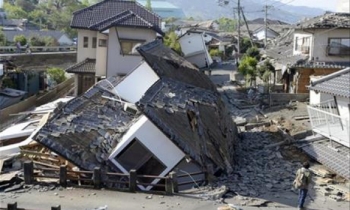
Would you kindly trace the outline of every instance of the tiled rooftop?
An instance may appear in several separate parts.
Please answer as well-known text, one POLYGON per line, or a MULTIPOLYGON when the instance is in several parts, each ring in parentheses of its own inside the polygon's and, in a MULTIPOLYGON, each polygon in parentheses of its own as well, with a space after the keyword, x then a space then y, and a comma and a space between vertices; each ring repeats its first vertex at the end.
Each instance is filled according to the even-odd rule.
POLYGON ((309 87, 309 89, 317 91, 324 93, 328 93, 328 94, 350 98, 350 68, 347 68, 326 76, 318 80, 311 82, 311 84, 309 87))
POLYGON ((158 33, 163 34, 160 28, 161 20, 159 16, 143 7, 142 5, 138 3, 133 1, 113 0, 105 0, 101 2, 81 10, 77 11, 73 13, 73 18, 71 24, 71 28, 77 28, 95 30, 104 30, 111 27, 116 26, 124 26, 152 28, 158 33))
POLYGON ((336 28, 345 28, 349 29, 350 27, 350 13, 326 13, 326 14, 312 18, 303 22, 296 24, 296 28, 304 29, 311 28, 317 29, 336 28))
POLYGON ((176 144, 187 154, 202 166, 212 163, 216 166, 224 170, 229 170, 233 162, 235 137, 237 134, 223 102, 218 92, 204 89, 170 79, 164 78, 151 87, 137 105, 142 112, 152 121, 176 144), (191 119, 195 119, 193 123, 191 126, 191 119))
MULTIPOLYGON (((104 98, 103 96, 114 97, 111 93, 113 91, 109 82, 102 80, 81 96, 73 99, 64 106, 55 110, 55 114, 51 117, 47 123, 39 132, 35 138, 36 140, 58 154, 85 170, 92 170, 98 166, 105 166, 109 155, 117 144, 121 137, 140 115, 124 111, 122 103, 104 98)), ((119 78, 109 78, 109 80, 114 86, 119 80, 119 78)))
POLYGON ((90 73, 94 74, 96 71, 96 66, 95 68, 96 63, 96 59, 90 59, 88 58, 83 61, 72 66, 66 69, 66 72, 71 73, 90 73))
POLYGON ((174 51, 167 47, 162 44, 160 40, 146 44, 138 48, 138 52, 142 55, 145 60, 153 69, 159 77, 163 78, 163 77, 172 79, 183 82, 188 84, 206 89, 216 90, 216 87, 206 75, 198 70, 195 66, 180 56, 174 51))

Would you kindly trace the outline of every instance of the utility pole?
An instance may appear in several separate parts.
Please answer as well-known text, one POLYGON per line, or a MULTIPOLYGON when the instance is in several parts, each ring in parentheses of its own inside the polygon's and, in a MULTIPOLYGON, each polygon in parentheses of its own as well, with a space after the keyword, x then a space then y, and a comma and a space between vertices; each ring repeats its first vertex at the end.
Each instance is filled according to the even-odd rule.
POLYGON ((248 24, 246 20, 246 17, 245 17, 243 9, 241 7, 242 16, 244 21, 249 35, 251 46, 254 47, 253 41, 252 40, 252 36, 250 32, 248 24))
POLYGON ((240 18, 240 13, 241 9, 240 4, 240 0, 238 0, 238 9, 237 7, 238 11, 238 47, 237 45, 238 49, 238 61, 240 61, 240 34, 241 36, 240 29, 240 21, 241 23, 240 18))
POLYGON ((264 45, 265 50, 267 47, 267 34, 268 22, 267 18, 268 14, 268 9, 272 8, 272 6, 268 6, 266 2, 265 9, 264 8, 265 12, 265 30, 264 45))

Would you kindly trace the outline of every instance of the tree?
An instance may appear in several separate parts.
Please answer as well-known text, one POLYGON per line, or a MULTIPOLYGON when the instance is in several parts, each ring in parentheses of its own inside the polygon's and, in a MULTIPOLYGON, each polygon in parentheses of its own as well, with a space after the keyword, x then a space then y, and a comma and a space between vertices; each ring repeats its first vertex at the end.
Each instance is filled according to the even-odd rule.
POLYGON ((257 58, 255 59, 259 61, 261 57, 259 49, 256 47, 250 47, 246 52, 246 54, 247 56, 257 58))
POLYGON ((265 84, 269 85, 269 83, 272 73, 274 76, 274 85, 275 83, 275 68, 272 64, 268 58, 267 61, 266 59, 262 65, 258 67, 259 77, 263 80, 265 84))
POLYGON ((151 0, 147 0, 146 3, 145 8, 146 8, 151 11, 152 11, 152 9, 151 0))
POLYGON ((229 18, 223 17, 217 20, 219 24, 219 29, 226 32, 234 32, 236 28, 236 20, 234 20, 229 18))
POLYGON ((251 46, 250 39, 246 37, 242 38, 244 39, 240 39, 240 51, 241 55, 242 53, 246 53, 246 52, 251 46))
POLYGON ((238 68, 239 72, 245 77, 247 84, 248 82, 251 87, 253 83, 254 80, 254 82, 256 81, 257 71, 257 65, 258 61, 254 58, 253 57, 245 56, 241 61, 238 68))
POLYGON ((7 18, 12 19, 24 19, 28 17, 28 16, 27 12, 22 9, 21 7, 13 5, 9 3, 5 3, 4 2, 3 7, 7 14, 7 18))
POLYGON ((54 67, 47 69, 47 74, 48 74, 50 78, 56 82, 56 84, 60 84, 62 82, 66 80, 65 71, 60 68, 54 67))
POLYGON ((178 42, 178 38, 175 32, 173 31, 171 31, 167 33, 164 38, 164 45, 165 45, 172 49, 180 55, 182 54, 181 47, 180 43, 178 42))
POLYGON ((6 46, 7 44, 7 39, 5 35, 2 30, 1 28, 0 30, 0 46, 6 46))

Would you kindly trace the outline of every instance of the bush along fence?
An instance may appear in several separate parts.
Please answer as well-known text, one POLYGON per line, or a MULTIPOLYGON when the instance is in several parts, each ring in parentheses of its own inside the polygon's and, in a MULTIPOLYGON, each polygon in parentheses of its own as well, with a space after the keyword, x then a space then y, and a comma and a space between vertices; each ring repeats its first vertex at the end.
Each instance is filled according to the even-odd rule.
POLYGON ((66 165, 63 165, 58 168, 34 168, 34 165, 32 161, 24 161, 24 182, 29 185, 34 183, 37 178, 43 178, 58 179, 60 186, 65 187, 72 184, 72 180, 81 183, 80 186, 88 188, 100 189, 105 186, 114 190, 132 192, 141 191, 138 186, 151 186, 157 189, 162 189, 160 190, 152 190, 152 192, 164 193, 167 195, 172 195, 179 192, 179 186, 193 184, 196 182, 206 182, 208 179, 208 173, 204 171, 178 175, 176 172, 170 172, 168 176, 164 177, 149 175, 143 175, 137 174, 136 170, 133 169, 129 171, 129 174, 110 172, 103 172, 100 168, 96 167, 93 171, 78 171, 68 170, 66 165), (33 170, 37 170, 50 172, 50 174, 43 175, 35 174, 33 170), (202 180, 193 180, 191 176, 204 175, 202 180), (190 177, 193 181, 179 182, 179 178, 185 178, 190 177), (149 180, 156 180, 154 179, 160 180, 158 184, 154 184, 145 180, 149 180))

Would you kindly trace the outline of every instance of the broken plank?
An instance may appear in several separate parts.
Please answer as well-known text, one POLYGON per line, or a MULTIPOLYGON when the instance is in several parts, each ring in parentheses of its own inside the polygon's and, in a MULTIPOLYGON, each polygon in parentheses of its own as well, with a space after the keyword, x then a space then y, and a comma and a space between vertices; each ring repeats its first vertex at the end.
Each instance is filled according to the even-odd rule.
POLYGON ((309 119, 309 116, 307 115, 303 116, 294 116, 293 118, 296 120, 305 120, 309 119))
POLYGON ((38 164, 44 166, 55 168, 59 169, 58 168, 61 166, 58 166, 50 164, 45 163, 38 161, 33 161, 34 164, 38 164))
POLYGON ((32 155, 38 156, 49 157, 53 155, 49 154, 43 153, 27 150, 21 150, 20 152, 21 154, 32 155))

